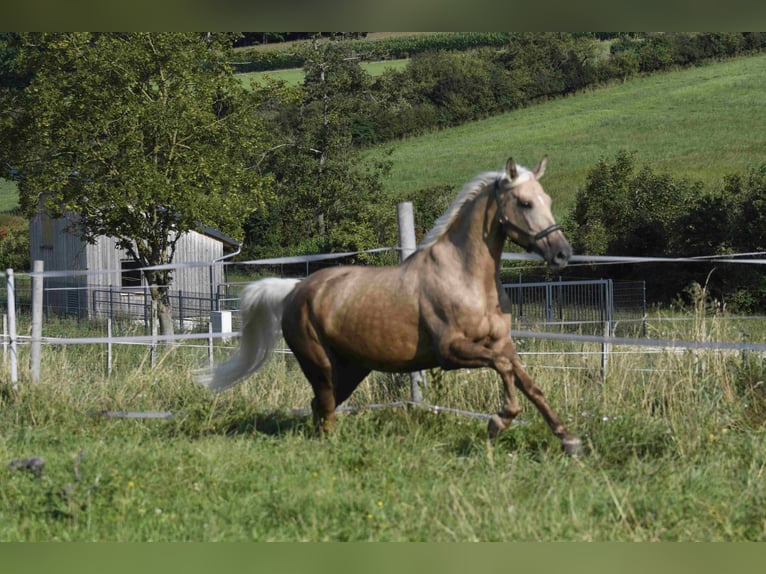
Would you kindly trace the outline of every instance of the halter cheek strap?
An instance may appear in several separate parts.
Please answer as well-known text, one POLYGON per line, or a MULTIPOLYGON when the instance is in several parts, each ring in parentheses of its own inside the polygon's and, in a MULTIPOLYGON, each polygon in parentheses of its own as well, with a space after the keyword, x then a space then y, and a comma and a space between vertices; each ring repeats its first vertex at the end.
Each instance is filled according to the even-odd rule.
POLYGON ((500 178, 496 178, 494 186, 494 195, 498 210, 498 218, 500 223, 504 229, 510 229, 514 231, 522 237, 526 239, 527 246, 531 247, 531 245, 546 237, 552 233, 561 229, 561 225, 555 223, 534 235, 516 225, 505 216, 504 210, 500 199, 499 186, 500 178))

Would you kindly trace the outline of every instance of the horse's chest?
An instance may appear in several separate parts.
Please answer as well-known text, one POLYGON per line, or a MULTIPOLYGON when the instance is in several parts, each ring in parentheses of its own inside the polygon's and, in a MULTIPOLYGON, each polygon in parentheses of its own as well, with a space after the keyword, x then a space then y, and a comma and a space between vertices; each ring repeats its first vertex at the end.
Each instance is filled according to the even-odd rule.
POLYGON ((476 341, 483 340, 497 340, 505 338, 509 335, 511 319, 509 315, 503 313, 497 301, 476 298, 472 300, 467 298, 462 304, 455 307, 452 324, 456 325, 464 334, 468 338, 476 341))

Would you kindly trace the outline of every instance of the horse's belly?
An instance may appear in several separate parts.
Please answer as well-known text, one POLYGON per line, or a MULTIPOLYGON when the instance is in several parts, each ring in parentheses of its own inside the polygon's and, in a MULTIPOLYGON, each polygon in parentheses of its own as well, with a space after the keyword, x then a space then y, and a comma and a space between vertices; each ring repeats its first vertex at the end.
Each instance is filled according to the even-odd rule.
POLYGON ((392 372, 425 369, 436 365, 430 342, 424 333, 419 332, 417 319, 395 314, 377 314, 358 321, 345 321, 341 324, 336 324, 326 334, 329 343, 334 350, 348 360, 372 370, 392 372))

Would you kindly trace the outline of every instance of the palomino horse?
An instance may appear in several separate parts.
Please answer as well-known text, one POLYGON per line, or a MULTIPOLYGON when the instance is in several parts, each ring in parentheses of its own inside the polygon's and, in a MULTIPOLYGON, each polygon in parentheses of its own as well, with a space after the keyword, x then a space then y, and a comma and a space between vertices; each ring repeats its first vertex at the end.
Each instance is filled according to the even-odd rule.
POLYGON ((510 336, 511 305, 497 277, 505 238, 541 255, 553 270, 566 266, 572 250, 551 213, 551 201, 538 181, 546 169, 547 156, 531 171, 509 159, 504 172, 483 172, 465 186, 411 256, 397 266, 376 267, 346 266, 323 269, 302 280, 266 279, 252 283, 242 292, 241 309, 243 324, 240 348, 234 357, 197 377, 199 382, 216 391, 235 385, 259 368, 269 355, 281 333, 297 359, 314 392, 312 411, 316 425, 325 432, 334 426, 336 409, 371 371, 410 372, 439 367, 446 369, 491 367, 500 375, 504 385, 504 399, 501 410, 489 418, 489 436, 496 437, 521 411, 515 392, 515 386, 536 406, 569 455, 580 452, 581 441, 567 430, 523 367, 510 336))

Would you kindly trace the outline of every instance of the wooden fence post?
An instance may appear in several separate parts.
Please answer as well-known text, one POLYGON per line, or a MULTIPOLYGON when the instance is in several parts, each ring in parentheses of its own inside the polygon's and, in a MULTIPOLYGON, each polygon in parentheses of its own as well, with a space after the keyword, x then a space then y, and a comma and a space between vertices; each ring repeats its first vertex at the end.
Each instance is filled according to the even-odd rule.
POLYGON ((15 282, 13 269, 6 269, 7 291, 8 336, 10 349, 10 381, 13 385, 18 382, 17 345, 16 336, 15 282))
POLYGON ((44 262, 36 259, 33 263, 32 288, 32 314, 31 337, 30 360, 30 379, 32 383, 39 383, 40 379, 41 365, 41 359, 43 308, 44 278, 42 274, 44 270, 44 262))
MULTIPOLYGON (((400 202, 397 206, 397 212, 400 250, 399 261, 402 262, 416 250, 416 242, 413 206, 412 202, 400 202)), ((410 375, 410 382, 411 402, 418 403, 422 402, 422 386, 424 378, 424 372, 412 372, 410 375)))

